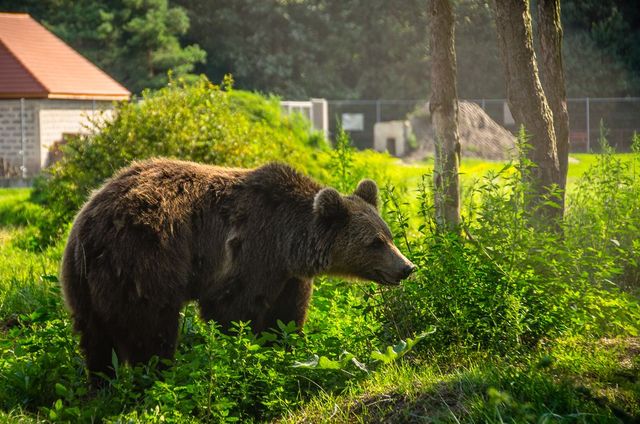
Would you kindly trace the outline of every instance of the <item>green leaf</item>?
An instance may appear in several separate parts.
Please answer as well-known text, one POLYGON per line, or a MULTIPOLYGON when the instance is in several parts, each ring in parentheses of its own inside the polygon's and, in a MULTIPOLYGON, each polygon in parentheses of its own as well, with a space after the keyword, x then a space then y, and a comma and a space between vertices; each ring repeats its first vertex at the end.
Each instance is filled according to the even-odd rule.
POLYGON ((314 354, 312 358, 309 360, 305 362, 301 362, 297 361, 292 365, 292 367, 299 368, 313 368, 317 367, 319 360, 319 356, 315 354, 314 354))
POLYGON ((291 367, 302 368, 309 368, 318 369, 337 370, 344 369, 351 362, 355 364, 359 368, 367 371, 365 366, 355 359, 356 356, 344 350, 339 356, 338 360, 332 360, 325 356, 319 356, 314 354, 312 358, 305 362, 295 362, 291 367))
POLYGON ((355 357, 351 359, 351 361, 356 367, 365 372, 368 373, 369 371, 365 364, 359 361, 358 361, 355 357))
POLYGON ((118 357, 115 351, 116 350, 112 350, 112 356, 111 360, 113 367, 117 374, 119 370, 119 362, 118 357))
POLYGON ((66 397, 68 393, 68 391, 65 386, 59 383, 56 383, 55 386, 55 391, 57 395, 66 397))
POLYGON ((58 277, 55 275, 41 275, 40 279, 41 278, 44 281, 58 283, 59 281, 58 277))
POLYGON ((407 340, 402 340, 397 344, 393 346, 388 346, 384 352, 377 350, 371 353, 371 358, 374 360, 380 361, 384 363, 391 363, 408 353, 417 343, 419 341, 425 338, 428 334, 433 334, 436 330, 435 326, 430 326, 427 330, 412 338, 407 338, 407 340))
POLYGON ((319 359, 318 363, 317 368, 322 369, 341 369, 343 368, 342 364, 338 361, 332 360, 328 358, 325 356, 321 356, 319 359))

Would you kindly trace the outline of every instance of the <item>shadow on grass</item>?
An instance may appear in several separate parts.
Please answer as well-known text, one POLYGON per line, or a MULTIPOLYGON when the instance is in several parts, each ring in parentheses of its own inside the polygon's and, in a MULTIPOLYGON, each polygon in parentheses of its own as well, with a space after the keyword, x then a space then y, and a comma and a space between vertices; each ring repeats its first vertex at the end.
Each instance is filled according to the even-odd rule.
POLYGON ((503 359, 491 364, 482 365, 447 376, 412 393, 396 391, 361 397, 342 409, 348 412, 345 421, 399 423, 416 422, 427 423, 450 422, 565 422, 640 423, 640 343, 638 338, 604 339, 598 341, 600 349, 613 349, 612 354, 616 360, 606 366, 584 366, 582 372, 570 369, 560 360, 556 361, 546 356, 541 356, 524 365, 515 365, 503 359))

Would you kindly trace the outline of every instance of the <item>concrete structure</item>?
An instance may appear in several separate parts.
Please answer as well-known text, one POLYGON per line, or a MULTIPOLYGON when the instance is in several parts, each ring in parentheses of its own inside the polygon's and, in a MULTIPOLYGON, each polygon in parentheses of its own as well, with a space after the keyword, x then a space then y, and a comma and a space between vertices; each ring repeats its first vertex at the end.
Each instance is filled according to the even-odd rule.
POLYGON ((66 135, 86 132, 91 120, 108 118, 114 101, 128 100, 130 92, 26 14, 0 13, 0 157, 6 163, 20 167, 23 178, 37 174, 49 161, 49 148, 57 142, 63 143, 66 135))
POLYGON ((311 99, 308 101, 282 101, 281 104, 282 109, 286 114, 299 113, 306 117, 311 123, 313 129, 323 133, 327 139, 329 136, 328 102, 324 99, 311 99))
POLYGON ((76 100, 23 99, 10 100, 0 99, 0 157, 6 161, 22 169, 23 176, 34 176, 44 167, 52 161, 49 153, 50 147, 64 142, 65 136, 86 133, 92 121, 104 119, 111 116, 113 103, 105 101, 76 100))
POLYGON ((397 121, 379 122, 374 125, 374 150, 382 152, 386 151, 394 156, 401 157, 405 155, 408 150, 408 141, 410 133, 410 126, 409 121, 404 120, 404 121, 399 120, 397 121))

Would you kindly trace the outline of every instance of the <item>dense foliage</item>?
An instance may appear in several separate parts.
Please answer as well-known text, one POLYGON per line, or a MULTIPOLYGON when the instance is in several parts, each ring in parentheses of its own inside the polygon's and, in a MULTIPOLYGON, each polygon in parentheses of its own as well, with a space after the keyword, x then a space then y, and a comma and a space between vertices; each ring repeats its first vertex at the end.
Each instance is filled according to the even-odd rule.
MULTIPOLYGON (((217 82, 230 72, 236 77, 240 88, 274 93, 287 98, 426 98, 428 94, 430 58, 428 47, 428 27, 427 0, 384 1, 380 0, 313 0, 291 1, 269 0, 200 1, 194 0, 113 1, 97 0, 0 0, 0 11, 27 11, 134 92, 164 85, 167 69, 179 77, 197 70, 217 82)), ((572 97, 640 95, 640 15, 634 3, 622 0, 567 0, 562 2, 562 20, 564 27, 564 55, 568 95, 572 97)), ((504 80, 490 0, 460 0, 455 2, 458 88, 460 98, 505 98, 504 80)))
POLYGON ((189 29, 189 20, 184 9, 176 6, 170 6, 168 0, 85 0, 81 1, 73 0, 0 0, 0 11, 27 12, 133 92, 138 93, 145 88, 159 88, 166 84, 168 70, 176 76, 189 76, 194 69, 195 64, 204 62, 207 54, 196 44, 184 46, 179 39, 189 29))
POLYGON ((453 350, 486 349, 504 354, 522 347, 534 347, 543 340, 569 334, 587 333, 602 336, 621 333, 639 335, 640 310, 637 300, 625 293, 640 294, 640 252, 637 238, 640 213, 640 178, 635 174, 640 162, 638 154, 630 163, 616 158, 603 139, 603 154, 595 165, 584 174, 567 198, 568 208, 560 232, 552 226, 531 225, 530 212, 526 206, 527 186, 522 180, 520 164, 507 164, 498 172, 490 172, 470 186, 466 195, 466 213, 462 236, 438 233, 432 217, 431 194, 428 184, 422 184, 419 190, 422 222, 416 235, 402 235, 408 231, 409 211, 392 198, 391 214, 399 241, 404 243, 419 267, 420 277, 406 284, 388 299, 385 315, 394 326, 408 333, 428 324, 436 325, 442 330, 427 340, 436 350, 449 345, 453 350))
MULTIPOLYGON (((274 92, 282 96, 300 98, 313 96, 331 98, 426 98, 428 94, 430 58, 428 47, 428 29, 431 17, 427 14, 427 0, 380 1, 362 0, 308 0, 292 2, 268 0, 209 1, 177 0, 189 13, 192 25, 187 37, 190 42, 196 42, 208 52, 208 62, 198 68, 216 81, 228 72, 236 76, 240 87, 274 92)), ((564 53, 569 97, 636 95, 640 92, 639 68, 638 13, 627 1, 587 1, 562 1, 562 18, 565 28, 564 53)), ((504 81, 491 2, 487 0, 460 0, 455 2, 458 89, 460 98, 505 98, 504 81)))

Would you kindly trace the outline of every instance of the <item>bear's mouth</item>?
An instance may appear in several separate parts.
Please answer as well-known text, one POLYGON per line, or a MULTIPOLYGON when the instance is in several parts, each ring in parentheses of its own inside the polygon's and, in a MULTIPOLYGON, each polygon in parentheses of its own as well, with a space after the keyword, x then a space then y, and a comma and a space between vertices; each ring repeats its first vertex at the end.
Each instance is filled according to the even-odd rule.
POLYGON ((402 278, 399 279, 391 277, 390 275, 382 271, 379 271, 379 270, 374 272, 375 276, 374 281, 379 284, 383 285, 392 286, 398 286, 402 280, 402 278))

